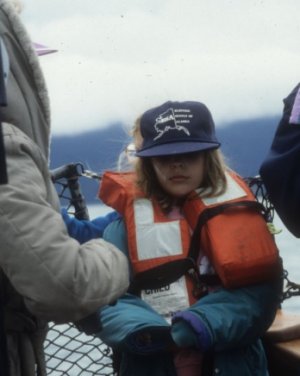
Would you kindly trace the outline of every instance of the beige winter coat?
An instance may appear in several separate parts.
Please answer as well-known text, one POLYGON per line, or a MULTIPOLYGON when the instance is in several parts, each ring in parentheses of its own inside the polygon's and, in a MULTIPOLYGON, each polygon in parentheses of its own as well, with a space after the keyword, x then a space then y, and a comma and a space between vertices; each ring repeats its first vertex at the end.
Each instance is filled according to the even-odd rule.
POLYGON ((121 252, 112 245, 102 240, 94 240, 82 245, 68 236, 65 226, 60 214, 58 197, 49 175, 48 166, 49 127, 50 121, 48 98, 46 89, 37 57, 31 46, 31 42, 14 9, 5 0, 0 0, 0 35, 6 46, 10 59, 10 70, 7 89, 8 99, 8 107, 0 112, 4 121, 3 126, 9 184, 0 186, 0 265, 3 272, 0 276, 2 299, 1 303, 5 314, 5 328, 10 359, 10 376, 31 376, 44 374, 42 345, 47 321, 55 321, 59 323, 78 320, 92 313, 99 307, 115 300, 124 293, 128 285, 128 268, 127 261, 121 252))

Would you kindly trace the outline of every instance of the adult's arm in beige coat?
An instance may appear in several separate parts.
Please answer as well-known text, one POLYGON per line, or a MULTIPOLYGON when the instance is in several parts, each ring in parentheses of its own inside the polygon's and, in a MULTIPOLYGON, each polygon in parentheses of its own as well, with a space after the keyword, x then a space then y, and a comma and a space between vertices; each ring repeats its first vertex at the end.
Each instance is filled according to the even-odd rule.
POLYGON ((103 240, 94 240, 81 245, 76 241, 68 236, 66 228, 60 214, 58 198, 49 174, 48 164, 39 147, 34 142, 15 126, 5 123, 3 127, 9 184, 0 186, 0 242, 1 246, 0 255, 0 264, 13 286, 25 298, 25 303, 30 311, 39 317, 58 322, 76 321, 92 313, 99 307, 114 301, 125 292, 128 286, 128 269, 127 260, 118 249, 103 240))

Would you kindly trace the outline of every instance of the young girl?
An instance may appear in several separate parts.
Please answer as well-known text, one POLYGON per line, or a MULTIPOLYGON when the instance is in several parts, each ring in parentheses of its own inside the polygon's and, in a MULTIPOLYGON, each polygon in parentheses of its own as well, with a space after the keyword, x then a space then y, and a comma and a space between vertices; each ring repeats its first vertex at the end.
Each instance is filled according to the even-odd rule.
POLYGON ((115 366, 118 375, 185 376, 207 375, 246 376, 268 376, 266 359, 260 338, 272 322, 279 302, 280 286, 280 269, 278 253, 264 221, 255 208, 254 200, 243 181, 225 166, 218 148, 220 144, 216 138, 213 119, 206 106, 198 102, 168 102, 144 113, 136 122, 133 133, 137 156, 135 173, 105 173, 100 188, 100 198, 120 213, 122 217, 108 226, 103 237, 114 244, 128 256, 132 270, 132 280, 130 292, 123 297, 113 306, 107 306, 99 312, 103 328, 98 334, 103 341, 114 349, 118 359, 115 366))

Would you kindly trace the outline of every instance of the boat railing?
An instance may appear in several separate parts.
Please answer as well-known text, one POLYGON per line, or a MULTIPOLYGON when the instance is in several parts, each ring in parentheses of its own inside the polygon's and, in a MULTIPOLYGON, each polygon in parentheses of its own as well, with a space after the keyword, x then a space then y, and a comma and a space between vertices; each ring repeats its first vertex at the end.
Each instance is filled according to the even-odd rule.
POLYGON ((109 347, 102 343, 100 339, 92 336, 88 336, 81 332, 71 323, 61 325, 57 325, 51 322, 49 325, 49 329, 45 343, 45 352, 47 368, 47 375, 58 376, 103 376, 113 376, 112 357, 112 351, 109 347))

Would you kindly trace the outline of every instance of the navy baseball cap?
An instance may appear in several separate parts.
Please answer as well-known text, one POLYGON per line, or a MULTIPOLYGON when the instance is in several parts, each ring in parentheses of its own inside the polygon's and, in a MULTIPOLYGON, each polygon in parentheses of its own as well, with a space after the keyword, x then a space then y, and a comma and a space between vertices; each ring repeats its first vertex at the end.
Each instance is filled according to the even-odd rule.
POLYGON ((140 121, 140 128, 143 139, 142 147, 136 152, 136 156, 141 157, 148 157, 163 156, 189 153, 218 148, 220 145, 215 135, 215 125, 211 113, 205 105, 199 102, 194 101, 176 102, 168 101, 160 106, 150 109, 143 114, 140 121))

